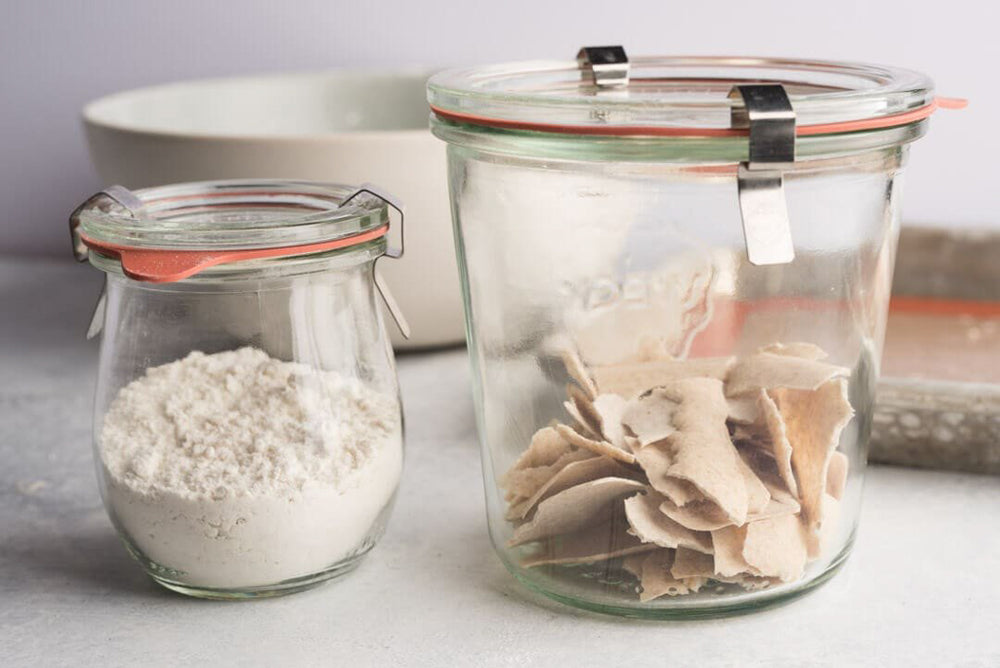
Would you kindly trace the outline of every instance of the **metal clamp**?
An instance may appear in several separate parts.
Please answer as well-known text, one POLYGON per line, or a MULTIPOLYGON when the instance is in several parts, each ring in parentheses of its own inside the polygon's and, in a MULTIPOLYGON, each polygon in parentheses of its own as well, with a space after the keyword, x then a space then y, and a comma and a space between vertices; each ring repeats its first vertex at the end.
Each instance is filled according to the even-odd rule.
POLYGON ((741 101, 743 105, 734 105, 731 114, 732 128, 749 128, 749 159, 738 166, 738 194, 748 258, 753 265, 769 265, 790 263, 795 257, 786 202, 784 194, 782 169, 791 166, 795 159, 796 116, 784 87, 779 84, 735 85, 728 96, 735 101, 741 101))
MULTIPOLYGON (((356 197, 362 194, 366 194, 381 200, 396 211, 400 217, 400 244, 398 248, 387 247, 385 255, 391 258, 396 259, 403 257, 405 248, 404 217, 403 204, 390 195, 376 189, 374 185, 365 183, 341 201, 340 207, 344 206, 356 197)), ((404 338, 409 339, 411 334, 411 330, 403 313, 384 279, 375 267, 373 271, 373 281, 381 296, 391 317, 392 317, 404 338)))
POLYGON ((629 60, 622 45, 610 46, 582 47, 577 54, 577 61, 580 67, 585 73, 589 73, 594 84, 600 88, 607 88, 628 86, 629 80, 629 60))
POLYGON ((81 240, 79 230, 81 213, 106 199, 111 201, 126 210, 130 216, 134 218, 137 212, 143 208, 143 201, 131 191, 121 185, 113 185, 94 194, 72 212, 69 219, 69 226, 73 253, 76 260, 82 263, 88 259, 88 248, 81 240))
POLYGON ((397 259, 403 257, 405 249, 405 234, 404 221, 405 217, 402 203, 392 196, 382 191, 377 190, 373 184, 365 183, 341 201, 340 207, 344 206, 361 194, 367 194, 381 200, 398 213, 400 218, 400 244, 398 248, 388 247, 386 251, 386 255, 391 258, 397 259))

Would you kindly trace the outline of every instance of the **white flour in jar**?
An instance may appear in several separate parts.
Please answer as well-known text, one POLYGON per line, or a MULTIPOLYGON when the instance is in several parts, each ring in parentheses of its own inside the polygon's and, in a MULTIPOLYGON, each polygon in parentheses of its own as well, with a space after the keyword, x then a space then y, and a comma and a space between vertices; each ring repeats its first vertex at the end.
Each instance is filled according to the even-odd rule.
POLYGON ((100 435, 100 451, 106 483, 106 501, 121 531, 146 557, 165 569, 164 576, 190 585, 217 588, 238 588, 268 585, 320 572, 365 548, 369 532, 396 490, 402 466, 402 443, 399 407, 394 397, 375 392, 357 380, 304 365, 276 360, 253 347, 208 355, 196 351, 175 362, 152 368, 119 392, 105 416, 100 435))

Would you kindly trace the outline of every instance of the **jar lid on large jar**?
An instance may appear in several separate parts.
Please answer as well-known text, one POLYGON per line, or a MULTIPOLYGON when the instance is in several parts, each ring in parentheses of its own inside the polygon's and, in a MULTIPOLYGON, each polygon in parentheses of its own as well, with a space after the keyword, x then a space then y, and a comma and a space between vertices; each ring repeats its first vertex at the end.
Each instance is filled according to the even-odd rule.
MULTIPOLYGON (((583 158, 597 146, 603 158, 650 158, 649 149, 658 151, 655 157, 688 161, 746 161, 750 128, 745 116, 755 89, 780 87, 788 102, 796 154, 805 157, 871 149, 912 141, 923 134, 926 118, 939 107, 961 107, 965 102, 935 97, 933 82, 923 74, 895 67, 811 60, 722 57, 627 57, 622 47, 582 48, 576 60, 528 62, 446 71, 431 78, 428 97, 435 117, 435 133, 449 140, 462 133, 492 134, 494 143, 505 135, 547 140, 550 151, 583 158)), ((769 101, 764 99, 761 108, 767 114, 769 101)))

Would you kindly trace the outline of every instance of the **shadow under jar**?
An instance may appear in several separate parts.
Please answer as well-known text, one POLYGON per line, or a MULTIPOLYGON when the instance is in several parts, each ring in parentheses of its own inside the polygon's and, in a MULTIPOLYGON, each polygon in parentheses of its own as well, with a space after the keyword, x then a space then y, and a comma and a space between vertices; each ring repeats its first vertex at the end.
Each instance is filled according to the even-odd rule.
POLYGON ((94 196, 73 214, 75 251, 107 274, 105 290, 93 327, 103 327, 94 424, 95 458, 104 505, 127 548, 156 582, 182 593, 207 598, 244 598, 279 595, 301 590, 352 570, 383 534, 403 465, 402 417, 393 357, 377 303, 374 264, 386 252, 389 217, 386 202, 364 191, 352 197, 350 188, 289 181, 229 181, 174 185, 131 192, 115 187, 94 196))
POLYGON ((847 558, 855 534, 898 229, 900 175, 910 143, 922 135, 935 102, 930 81, 922 75, 893 68, 820 62, 719 58, 641 58, 627 64, 622 50, 583 50, 577 63, 540 62, 444 72, 428 82, 434 133, 447 142, 456 247, 462 276, 491 538, 506 568, 525 585, 573 606, 634 617, 679 618, 739 613, 787 600, 827 580, 847 558))

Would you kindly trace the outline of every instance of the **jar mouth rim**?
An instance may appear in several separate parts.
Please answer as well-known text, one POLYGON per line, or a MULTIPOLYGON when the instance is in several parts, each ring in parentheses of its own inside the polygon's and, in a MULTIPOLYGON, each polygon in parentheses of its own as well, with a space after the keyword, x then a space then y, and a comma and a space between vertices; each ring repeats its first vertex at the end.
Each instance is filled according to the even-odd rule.
POLYGON ((444 71, 428 81, 428 99, 432 108, 442 117, 474 119, 475 124, 508 128, 517 123, 520 129, 569 134, 708 136, 731 129, 732 110, 740 103, 729 96, 734 85, 776 83, 784 85, 801 126, 819 126, 819 135, 845 132, 836 125, 902 117, 896 124, 910 122, 905 115, 922 109, 934 111, 934 83, 923 74, 896 67, 832 61, 720 56, 658 56, 631 58, 628 84, 613 88, 601 88, 588 78, 575 61, 537 61, 444 71))
POLYGON ((139 250, 212 251, 260 250, 331 242, 355 236, 388 225, 389 217, 387 202, 364 193, 343 204, 358 189, 351 186, 284 179, 238 179, 175 184, 135 190, 134 194, 142 204, 140 210, 132 211, 110 200, 97 201, 79 210, 80 233, 92 242, 120 248, 139 250))
POLYGON ((178 184, 130 191, 116 185, 90 198, 71 215, 70 227, 78 260, 101 255, 118 262, 126 277, 153 283, 181 281, 218 265, 355 251, 379 239, 384 253, 389 224, 388 206, 398 207, 365 185, 359 188, 302 181, 246 179, 178 184))

